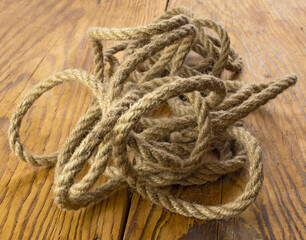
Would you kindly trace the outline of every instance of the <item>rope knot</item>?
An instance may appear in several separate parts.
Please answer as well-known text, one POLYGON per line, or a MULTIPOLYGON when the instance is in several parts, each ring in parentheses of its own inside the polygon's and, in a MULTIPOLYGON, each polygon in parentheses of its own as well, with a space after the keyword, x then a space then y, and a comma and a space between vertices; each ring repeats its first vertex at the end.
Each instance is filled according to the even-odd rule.
POLYGON ((76 69, 69 69, 49 77, 29 92, 18 106, 10 122, 9 134, 10 146, 21 159, 34 165, 47 166, 55 166, 54 187, 55 202, 61 207, 68 209, 77 209, 104 198, 123 185, 127 184, 143 196, 171 211, 185 216, 203 219, 222 219, 234 216, 242 211, 255 200, 263 181, 261 150, 253 136, 241 125, 240 120, 259 107, 275 97, 296 82, 296 77, 292 75, 276 80, 259 84, 245 84, 232 80, 221 80, 220 75, 226 69, 237 73, 242 67, 241 57, 230 45, 228 34, 222 26, 210 20, 196 18, 187 9, 177 8, 168 11, 153 24, 143 27, 117 29, 111 28, 91 28, 89 34, 93 47, 95 70, 95 75, 76 69), (79 81, 91 90, 93 99, 85 115, 80 119, 59 151, 48 156, 37 156, 27 151, 20 142, 19 131, 22 119, 33 104, 42 94, 65 81, 79 81), (249 162, 249 180, 243 193, 233 202, 217 206, 207 206, 179 199, 165 192, 162 188, 178 184, 185 186, 215 181, 223 175, 243 168, 245 161, 249 162), (102 40, 113 40, 124 41, 103 52, 102 40), (168 108, 169 112, 168 116, 156 118, 151 114, 162 106, 168 108), (219 152, 219 160, 208 160, 205 155, 214 149, 219 152), (76 176, 84 167, 87 162, 90 166, 85 175, 76 183, 76 176), (93 187, 101 175, 106 176, 108 181, 97 187, 93 187), (202 59, 195 64, 189 58, 195 53, 202 59), (124 52, 123 60, 119 61, 115 55, 120 52, 124 52))

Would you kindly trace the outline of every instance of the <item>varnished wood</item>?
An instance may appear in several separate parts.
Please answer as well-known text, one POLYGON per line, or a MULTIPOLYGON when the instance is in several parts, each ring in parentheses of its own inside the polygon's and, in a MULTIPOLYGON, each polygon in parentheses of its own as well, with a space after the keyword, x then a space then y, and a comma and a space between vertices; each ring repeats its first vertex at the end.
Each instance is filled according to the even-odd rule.
MULTIPOLYGON (((237 1, 157 0, 159 1, 142 0, 52 1, 11 1, 0 1, 0 132, 0 239, 183 239, 302 239, 306 237, 305 222, 305 155, 306 151, 305 136, 305 90, 304 78, 306 74, 305 61, 305 14, 306 6, 305 1, 282 0, 276 1, 255 0, 237 1), (35 168, 22 162, 10 152, 7 139, 9 119, 17 104, 34 85, 49 75, 67 68, 81 68, 92 72, 93 67, 91 49, 86 34, 89 26, 124 27, 148 24, 165 10, 177 6, 185 6, 191 8, 201 18, 210 18, 222 24, 228 31, 233 45, 243 57, 244 69, 236 78, 246 82, 263 82, 294 71, 299 79, 296 86, 247 117, 245 121, 252 133, 258 138, 264 153, 265 178, 264 185, 256 202, 243 213, 231 220, 204 222, 172 214, 139 197, 137 193, 129 193, 128 189, 117 192, 102 202, 76 212, 68 212, 58 209, 52 201, 52 187, 53 169, 35 168)), ((79 84, 64 84, 43 95, 27 115, 22 125, 21 136, 27 147, 36 153, 50 153, 59 148, 78 119, 85 111, 90 99, 89 92, 79 84)), ((217 182, 198 187, 168 189, 170 193, 193 201, 208 204, 218 204, 230 201, 241 192, 247 180, 245 170, 224 177, 217 182)), ((165 108, 157 114, 164 115, 168 113, 165 108)))

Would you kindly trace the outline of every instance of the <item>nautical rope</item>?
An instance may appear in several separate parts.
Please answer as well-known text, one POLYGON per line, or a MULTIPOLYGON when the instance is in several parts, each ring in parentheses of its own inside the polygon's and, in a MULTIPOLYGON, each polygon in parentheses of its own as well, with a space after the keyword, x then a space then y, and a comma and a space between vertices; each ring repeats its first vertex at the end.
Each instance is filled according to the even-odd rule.
POLYGON ((253 136, 245 129, 240 120, 256 109, 296 83, 296 77, 292 75, 264 83, 256 84, 246 84, 233 80, 220 80, 220 74, 226 69, 235 72, 241 71, 242 63, 241 57, 230 45, 230 40, 224 28, 211 20, 196 18, 188 9, 176 8, 168 11, 153 24, 143 27, 117 29, 96 27, 89 30, 89 36, 92 41, 96 74, 92 75, 85 71, 76 69, 69 69, 47 78, 30 91, 18 106, 10 121, 9 138, 11 149, 23 160, 37 166, 55 166, 54 187, 54 200, 63 209, 78 209, 94 202, 100 201, 122 186, 127 185, 144 197, 174 213, 205 220, 212 219, 223 219, 235 216, 244 210, 255 200, 263 181, 263 166, 261 158, 261 149, 253 136), (22 120, 28 110, 41 95, 56 86, 66 81, 78 81, 91 90, 93 100, 85 115, 80 119, 59 151, 47 156, 38 156, 27 151, 20 141, 19 131, 22 120), (215 206, 209 206, 191 202, 176 197, 165 191, 165 187, 175 185, 195 185, 217 180, 221 176, 244 167, 247 161, 249 180, 242 194, 231 202, 215 206), (153 119, 151 113, 162 105, 168 106, 171 115, 153 119), (103 52, 101 40, 126 40, 103 52), (196 65, 188 64, 187 57, 190 52, 196 52, 202 60, 196 65), (215 149, 219 152, 220 160, 207 160, 206 153, 215 149), (76 175, 84 168, 85 163, 90 163, 89 171, 77 182, 76 175), (101 175, 107 176, 107 181, 98 187, 93 187, 101 175), (115 54, 123 51, 124 55, 121 63, 115 54), (128 157, 132 152, 133 158, 128 157))

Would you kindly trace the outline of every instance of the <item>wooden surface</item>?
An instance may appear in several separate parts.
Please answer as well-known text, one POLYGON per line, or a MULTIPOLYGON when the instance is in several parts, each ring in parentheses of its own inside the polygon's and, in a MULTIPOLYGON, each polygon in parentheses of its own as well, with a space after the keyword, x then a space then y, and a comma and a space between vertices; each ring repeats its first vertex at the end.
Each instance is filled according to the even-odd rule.
MULTIPOLYGON (((43 0, 27 1, 5 0, 0 2, 0 160, 0 239, 168 239, 306 239, 305 220, 305 166, 306 144, 305 97, 306 89, 305 82, 306 71, 305 60, 306 2, 290 0, 269 1, 263 0, 241 1, 157 0, 103 0, 93 1, 43 0), (191 8, 201 18, 210 18, 222 24, 228 31, 233 45, 243 57, 244 67, 242 73, 236 77, 244 82, 263 82, 295 71, 298 77, 298 84, 285 93, 247 117, 245 121, 250 130, 258 139, 263 149, 263 155, 265 179, 263 187, 255 203, 240 215, 230 220, 204 222, 172 214, 140 198, 138 194, 123 189, 102 202, 76 212, 67 212, 57 208, 52 199, 52 187, 53 169, 43 168, 35 168, 21 161, 10 151, 7 139, 7 131, 10 117, 16 106, 30 89, 49 75, 67 68, 81 68, 92 72, 93 66, 91 50, 86 34, 87 29, 91 26, 124 27, 148 24, 165 10, 177 6, 185 6, 191 8)), ((90 97, 85 88, 78 84, 64 84, 42 96, 26 116, 22 124, 21 138, 28 148, 38 154, 52 152, 59 148, 78 119, 86 110, 90 97)), ((243 190, 246 179, 244 170, 201 187, 181 188, 174 188, 169 192, 183 198, 207 204, 220 204, 231 200, 243 190)))

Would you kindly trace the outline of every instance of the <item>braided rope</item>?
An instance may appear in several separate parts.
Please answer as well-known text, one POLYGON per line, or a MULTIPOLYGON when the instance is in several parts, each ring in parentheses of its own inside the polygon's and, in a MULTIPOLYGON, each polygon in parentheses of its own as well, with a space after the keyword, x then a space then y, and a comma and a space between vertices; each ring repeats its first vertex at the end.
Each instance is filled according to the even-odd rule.
POLYGON ((123 29, 93 28, 88 32, 92 41, 95 67, 95 75, 76 69, 69 69, 49 77, 32 89, 18 106, 10 121, 9 138, 11 148, 22 160, 37 166, 55 166, 54 187, 54 199, 59 206, 66 209, 76 209, 101 200, 122 186, 127 184, 145 198, 173 212, 189 217, 207 220, 233 217, 243 211, 255 200, 263 181, 263 167, 261 159, 261 149, 255 139, 238 121, 297 82, 293 74, 266 83, 254 84, 244 84, 238 81, 223 80, 219 78, 224 68, 237 73, 242 67, 241 57, 230 45, 228 34, 222 26, 210 20, 196 18, 187 9, 175 8, 167 12, 150 26, 123 29), (46 156, 38 156, 27 151, 20 141, 19 133, 22 120, 28 110, 43 93, 66 81, 76 81, 82 83, 92 92, 93 100, 86 113, 80 119, 59 151, 46 156), (185 186, 201 184, 216 180, 227 173, 234 172, 244 166, 247 161, 249 166, 249 180, 242 194, 233 201, 219 206, 209 206, 189 202, 166 193, 162 188, 176 184, 185 186), (163 104, 171 108, 171 116, 162 118, 151 118, 149 113, 163 104), (192 50, 202 56, 202 62, 195 66, 188 65, 185 60, 192 50), (102 40, 128 40, 103 52, 102 40), (214 149, 220 152, 220 159, 207 161, 204 154, 214 149), (76 176, 83 168, 86 162, 91 166, 83 178, 76 182, 76 176), (102 174, 109 180, 97 187, 93 187, 102 174), (114 55, 124 50, 124 58, 121 63, 114 55), (208 28, 215 32, 218 38, 204 31, 208 28), (128 157, 128 152, 134 152, 134 157, 131 162, 128 157))

